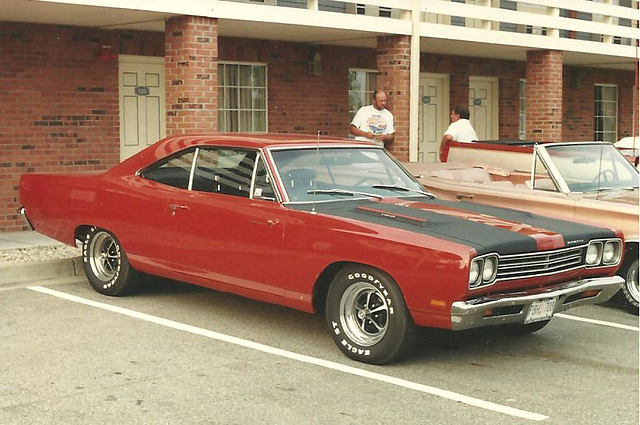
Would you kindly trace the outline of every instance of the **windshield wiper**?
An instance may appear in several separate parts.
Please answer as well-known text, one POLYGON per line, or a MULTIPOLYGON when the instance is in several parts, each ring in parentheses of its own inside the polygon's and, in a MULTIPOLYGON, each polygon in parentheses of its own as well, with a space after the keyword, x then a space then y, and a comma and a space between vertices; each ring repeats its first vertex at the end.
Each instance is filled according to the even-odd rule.
POLYGON ((350 191, 339 189, 330 189, 328 190, 308 190, 306 194, 318 194, 339 195, 343 195, 350 196, 361 195, 370 197, 378 199, 384 199, 384 197, 379 195, 364 192, 354 191, 350 191))
POLYGON ((396 185, 375 185, 371 188, 378 189, 385 189, 406 192, 410 192, 430 197, 432 199, 436 199, 435 195, 431 193, 405 187, 396 185))

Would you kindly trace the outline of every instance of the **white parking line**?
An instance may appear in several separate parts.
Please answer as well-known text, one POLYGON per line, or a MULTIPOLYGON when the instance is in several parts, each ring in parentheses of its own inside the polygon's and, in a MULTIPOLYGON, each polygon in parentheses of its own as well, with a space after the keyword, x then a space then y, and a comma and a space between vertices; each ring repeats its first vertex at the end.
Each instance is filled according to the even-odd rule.
POLYGON ((537 421, 548 420, 547 416, 493 403, 453 392, 365 370, 350 366, 292 352, 231 336, 162 318, 107 304, 93 301, 44 287, 38 286, 28 287, 28 289, 70 301, 105 310, 163 326, 222 341, 297 361, 306 363, 386 383, 432 395, 488 410, 497 412, 516 417, 537 421))
POLYGON ((563 313, 559 313, 554 315, 554 317, 558 317, 571 320, 583 322, 616 328, 638 332, 640 332, 640 328, 621 324, 585 318, 577 316, 569 315, 563 313))

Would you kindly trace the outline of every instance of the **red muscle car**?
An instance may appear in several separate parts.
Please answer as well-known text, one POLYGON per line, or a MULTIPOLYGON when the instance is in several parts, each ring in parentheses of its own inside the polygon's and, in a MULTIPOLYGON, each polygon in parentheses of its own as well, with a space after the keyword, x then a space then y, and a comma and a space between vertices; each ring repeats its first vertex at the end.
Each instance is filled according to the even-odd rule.
POLYGON ((323 312, 336 345, 351 359, 376 364, 392 362, 410 349, 416 325, 457 330, 498 324, 517 332, 533 332, 545 326, 554 314, 575 306, 605 301, 618 291, 623 280, 615 275, 624 247, 621 231, 567 222, 518 211, 435 199, 384 149, 364 142, 295 135, 258 135, 218 134, 168 137, 108 171, 94 174, 24 174, 19 185, 23 217, 38 231, 71 245, 80 241, 85 271, 91 287, 102 294, 117 296, 131 292, 139 285, 142 273, 171 278, 309 312, 323 312))

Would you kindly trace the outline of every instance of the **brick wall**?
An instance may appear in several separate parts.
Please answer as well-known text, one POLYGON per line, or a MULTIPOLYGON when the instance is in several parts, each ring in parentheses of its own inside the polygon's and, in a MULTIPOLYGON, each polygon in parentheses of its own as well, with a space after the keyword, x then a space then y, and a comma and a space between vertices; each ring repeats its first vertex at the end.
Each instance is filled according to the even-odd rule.
POLYGON ((409 157, 410 81, 410 36, 386 36, 377 38, 377 50, 378 88, 385 91, 388 96, 388 108, 394 115, 395 138, 393 143, 385 145, 399 160, 408 161, 409 157))
POLYGON ((19 205, 18 193, 19 175, 28 172, 75 171, 105 170, 119 162, 118 61, 108 55, 120 53, 135 54, 163 54, 153 36, 143 33, 93 30, 85 28, 41 25, 26 25, 0 22, 0 231, 14 231, 22 229, 22 222, 15 211, 19 205))
POLYGON ((214 132, 218 130, 218 26, 217 19, 189 16, 183 16, 167 19, 165 27, 165 57, 166 103, 167 108, 166 131, 167 135, 183 134, 191 132, 214 132))
POLYGON ((638 109, 634 107, 633 72, 623 71, 602 70, 593 68, 582 68, 567 66, 564 70, 563 86, 564 98, 563 133, 563 139, 567 141, 585 141, 594 140, 594 112, 595 84, 610 84, 618 86, 618 138, 632 136, 633 115, 635 110, 636 136, 638 129, 638 109))
POLYGON ((318 134, 345 137, 349 134, 348 68, 363 68, 376 69, 375 51, 343 47, 315 46, 299 43, 276 42, 220 37, 219 57, 220 61, 238 61, 268 64, 267 84, 268 88, 268 131, 278 133, 297 133, 318 134), (322 68, 321 75, 308 75, 308 62, 313 48, 318 48, 321 56, 322 68))
MULTIPOLYGON (((22 230, 22 223, 16 213, 19 204, 17 188, 20 174, 31 172, 106 170, 119 162, 118 68, 116 54, 164 56, 165 42, 163 33, 97 30, 88 28, 17 24, 0 22, 0 231, 22 230)), ((278 132, 322 134, 345 137, 348 133, 348 68, 377 69, 377 50, 219 37, 218 60, 268 63, 268 97, 269 131, 278 132), (308 75, 308 61, 313 48, 318 48, 322 58, 322 75, 308 75)), ((441 55, 422 54, 421 72, 445 73, 451 76, 451 104, 468 102, 468 75, 499 78, 500 138, 518 138, 518 80, 525 76, 527 67, 524 62, 489 60, 441 55)), ((564 67, 563 134, 565 140, 589 140, 593 138, 593 85, 597 83, 619 84, 619 137, 631 134, 633 72, 564 67)), ((380 79, 389 92, 389 105, 401 126, 403 90, 408 90, 408 82, 392 74, 390 80, 380 79), (396 88, 393 77, 398 84, 406 84, 405 88, 396 88)), ((406 39, 396 44, 398 60, 403 60, 406 39)), ((217 81, 213 67, 206 72, 196 72, 195 76, 207 74, 209 83, 217 81)), ((405 158, 405 150, 392 148, 400 158, 405 158)), ((408 70, 401 65, 395 69, 402 75, 408 70)))
POLYGON ((527 64, 526 77, 527 81, 526 94, 526 135, 527 139, 543 141, 559 142, 563 140, 562 125, 563 109, 563 72, 562 53, 558 51, 545 50, 541 51, 527 51, 527 64))

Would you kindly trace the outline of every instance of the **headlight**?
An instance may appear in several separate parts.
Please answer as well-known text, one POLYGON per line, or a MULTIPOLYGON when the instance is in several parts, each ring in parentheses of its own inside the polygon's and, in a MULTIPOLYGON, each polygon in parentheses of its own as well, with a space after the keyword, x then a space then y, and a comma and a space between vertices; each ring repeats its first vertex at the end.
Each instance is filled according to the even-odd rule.
POLYGON ((480 274, 482 259, 474 259, 471 264, 470 268, 469 277, 469 287, 472 288, 477 286, 481 283, 480 278, 480 274))
POLYGON ((469 289, 475 289, 485 285, 490 285, 495 281, 498 267, 498 257, 494 254, 491 254, 473 259, 470 266, 469 273, 469 289))
POLYGON ((485 258, 482 276, 483 283, 488 283, 494 280, 497 273, 497 265, 498 261, 496 256, 491 256, 485 258))
POLYGON ((591 242, 588 246, 585 259, 587 266, 593 266, 599 264, 601 260, 602 252, 602 242, 591 242))
POLYGON ((602 260, 603 264, 616 264, 620 260, 621 256, 621 245, 619 241, 609 241, 604 244, 603 251, 602 260))

